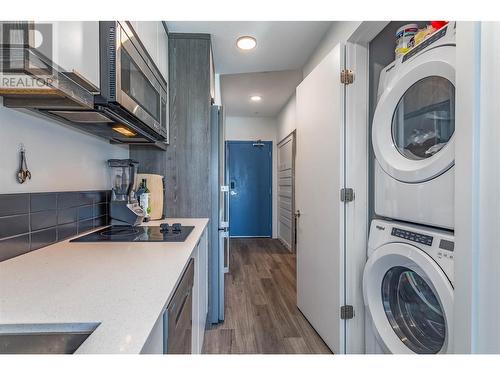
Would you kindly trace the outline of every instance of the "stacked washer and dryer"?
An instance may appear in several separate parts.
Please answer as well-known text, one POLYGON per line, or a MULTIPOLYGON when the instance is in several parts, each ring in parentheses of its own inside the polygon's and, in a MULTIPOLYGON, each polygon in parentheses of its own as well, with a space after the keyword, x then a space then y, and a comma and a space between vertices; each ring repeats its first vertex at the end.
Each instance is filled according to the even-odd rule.
POLYGON ((454 174, 455 80, 455 23, 449 23, 419 45, 382 70, 379 81, 378 98, 372 125, 372 142, 375 155, 374 170, 374 207, 377 218, 371 222, 366 265, 363 276, 363 291, 366 317, 365 340, 367 353, 421 354, 450 353, 453 331, 454 174))

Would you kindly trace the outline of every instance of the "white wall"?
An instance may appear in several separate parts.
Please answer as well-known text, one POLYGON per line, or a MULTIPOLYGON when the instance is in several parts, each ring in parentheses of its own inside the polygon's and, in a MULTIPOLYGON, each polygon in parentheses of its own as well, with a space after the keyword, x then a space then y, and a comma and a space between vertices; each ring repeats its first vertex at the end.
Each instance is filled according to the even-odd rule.
POLYGON ((37 192, 110 189, 109 170, 105 161, 110 158, 128 158, 128 146, 111 145, 108 141, 89 135, 84 134, 67 126, 4 107, 0 100, 0 194, 24 192, 37 192), (16 172, 19 167, 19 143, 23 143, 26 149, 27 163, 32 175, 32 179, 22 185, 16 182, 16 172))
MULTIPOLYGON (((313 52, 303 68, 303 77, 305 78, 322 60, 339 42, 346 42, 353 33, 361 24, 361 22, 355 21, 337 21, 332 23, 332 25, 313 52)), ((279 142, 296 129, 296 96, 294 92, 280 111, 276 117, 278 129, 277 138, 279 142)))
POLYGON ((319 63, 339 42, 346 42, 353 32, 361 25, 361 21, 336 21, 338 22, 333 22, 331 27, 323 37, 318 45, 306 63, 303 68, 303 76, 306 77, 319 63))
POLYGON ((214 86, 215 94, 214 101, 214 105, 222 105, 221 87, 220 82, 220 74, 215 74, 214 77, 214 86))
POLYGON ((458 354, 465 353, 500 353, 500 327, 496 322, 500 313, 500 278, 498 270, 500 266, 500 254, 498 250, 498 229, 500 225, 500 202, 498 195, 500 180, 498 169, 500 154, 498 147, 500 136, 498 124, 500 120, 500 108, 498 104, 498 93, 500 86, 500 78, 497 73, 500 60, 499 36, 500 32, 500 22, 470 22, 464 21, 457 24, 456 116, 456 135, 455 182, 455 261, 454 352, 458 354))
POLYGON ((278 143, 286 137, 296 129, 296 96, 295 91, 278 114, 276 118, 277 120, 277 135, 278 143))
POLYGON ((500 152, 498 148, 500 137, 500 108, 498 104, 498 94, 500 86, 500 78, 498 74, 498 67, 500 63, 500 22, 481 22, 481 63, 480 122, 478 151, 480 164, 478 180, 480 190, 478 196, 479 218, 478 226, 479 252, 477 262, 477 285, 476 289, 478 306, 477 311, 477 353, 500 354, 500 326, 495 323, 500 315, 500 255, 498 243, 498 228, 500 228, 500 201, 497 196, 500 189, 500 176, 499 172, 500 158, 500 152))
POLYGON ((273 141, 272 157, 272 177, 273 175, 272 188, 273 192, 272 197, 272 206, 273 238, 276 238, 277 234, 277 150, 276 146, 277 140, 277 122, 275 118, 267 117, 231 117, 227 116, 225 120, 225 140, 252 140, 273 141))

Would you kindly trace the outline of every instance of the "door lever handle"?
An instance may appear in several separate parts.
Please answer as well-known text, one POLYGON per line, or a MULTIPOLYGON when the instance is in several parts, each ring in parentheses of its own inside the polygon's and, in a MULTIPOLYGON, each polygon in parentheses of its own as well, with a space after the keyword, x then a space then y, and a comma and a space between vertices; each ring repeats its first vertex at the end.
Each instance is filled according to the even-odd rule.
POLYGON ((232 190, 231 189, 230 194, 234 196, 238 194, 234 191, 232 190))

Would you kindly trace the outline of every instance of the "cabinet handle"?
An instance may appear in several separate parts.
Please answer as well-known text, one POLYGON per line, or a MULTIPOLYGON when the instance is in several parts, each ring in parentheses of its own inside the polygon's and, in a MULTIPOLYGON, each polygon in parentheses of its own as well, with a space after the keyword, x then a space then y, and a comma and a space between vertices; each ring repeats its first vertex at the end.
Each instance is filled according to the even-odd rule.
POLYGON ((175 322, 176 326, 178 322, 183 311, 185 305, 189 296, 190 296, 191 292, 190 290, 184 297, 184 298, 178 311, 176 315, 175 322))

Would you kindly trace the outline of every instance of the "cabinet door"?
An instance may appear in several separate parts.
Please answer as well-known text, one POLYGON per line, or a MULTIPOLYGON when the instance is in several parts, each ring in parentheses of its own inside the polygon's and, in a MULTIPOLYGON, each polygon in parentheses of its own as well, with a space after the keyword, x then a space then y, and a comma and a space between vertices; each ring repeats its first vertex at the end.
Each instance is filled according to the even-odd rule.
POLYGON ((70 72, 76 72, 96 87, 100 87, 99 76, 99 21, 60 21, 52 23, 53 45, 53 53, 52 60, 64 70, 70 72))
POLYGON ((211 48, 210 50, 210 93, 212 101, 213 102, 215 102, 216 91, 215 86, 215 69, 212 50, 211 48))
POLYGON ((151 57, 154 63, 158 66, 159 63, 158 58, 158 32, 157 21, 136 21, 131 23, 133 26, 135 23, 136 27, 135 30, 140 40, 151 57))
POLYGON ((158 62, 159 60, 158 68, 164 79, 168 84, 168 35, 162 23, 163 22, 158 22, 158 62))
POLYGON ((160 21, 129 21, 133 29, 134 29, 145 48, 167 83, 168 81, 168 36, 162 22, 160 21))
POLYGON ((199 323, 200 319, 200 308, 199 310, 200 302, 199 274, 198 247, 197 244, 191 256, 195 259, 195 271, 193 289, 192 319, 192 354, 201 354, 199 340, 199 335, 200 327, 199 323))
POLYGON ((193 290, 193 309, 192 354, 200 354, 202 351, 208 307, 208 246, 207 229, 205 229, 203 234, 193 253, 193 257, 195 257, 195 274, 193 290))

